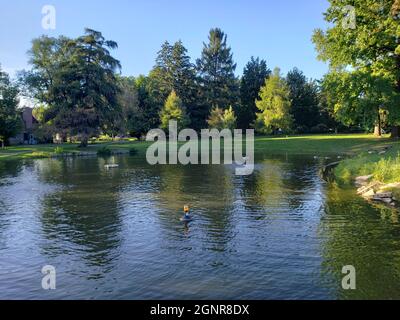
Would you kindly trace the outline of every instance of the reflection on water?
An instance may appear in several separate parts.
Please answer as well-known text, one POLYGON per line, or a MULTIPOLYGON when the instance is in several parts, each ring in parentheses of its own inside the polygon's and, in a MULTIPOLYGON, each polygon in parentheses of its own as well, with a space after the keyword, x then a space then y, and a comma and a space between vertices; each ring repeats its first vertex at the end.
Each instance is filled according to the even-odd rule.
POLYGON ((398 219, 398 213, 383 206, 375 209, 365 207, 363 201, 348 195, 336 188, 331 188, 328 192, 328 201, 325 215, 322 220, 320 232, 326 239, 322 254, 324 258, 324 272, 331 273, 337 278, 341 277, 341 266, 350 264, 355 266, 357 273, 357 291, 339 291, 339 297, 343 299, 400 299, 400 227, 398 219))
POLYGON ((1 162, 0 167, 0 298, 57 299, 61 298, 94 299, 106 298, 125 299, 325 299, 400 298, 399 265, 400 228, 397 214, 385 209, 373 208, 357 197, 352 190, 341 190, 322 181, 318 175, 319 165, 312 158, 289 156, 265 156, 256 163, 254 174, 246 177, 234 175, 233 166, 150 166, 140 157, 118 157, 112 160, 121 165, 115 170, 104 170, 105 158, 1 162), (41 267, 50 264, 57 269, 57 290, 49 292, 41 289, 41 267), (343 265, 355 265, 357 272, 357 291, 345 291, 341 289, 343 265), (191 205, 194 221, 188 225, 181 223, 182 207, 187 204, 191 205))

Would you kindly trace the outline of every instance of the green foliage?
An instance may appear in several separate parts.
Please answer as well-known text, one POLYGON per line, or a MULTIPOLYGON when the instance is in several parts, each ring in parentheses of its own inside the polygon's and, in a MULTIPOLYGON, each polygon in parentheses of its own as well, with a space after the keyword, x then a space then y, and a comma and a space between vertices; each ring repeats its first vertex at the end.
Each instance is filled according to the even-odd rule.
POLYGON ((111 156, 112 154, 112 152, 110 148, 106 146, 104 146, 99 149, 98 148, 97 155, 102 156, 111 156))
POLYGON ((335 170, 335 175, 339 182, 344 183, 352 183, 357 176, 373 175, 373 180, 385 183, 400 182, 400 154, 392 155, 385 157, 380 156, 376 154, 371 155, 364 153, 353 159, 348 159, 342 162, 335 170))
POLYGON ((287 74, 286 81, 290 91, 290 98, 292 105, 291 112, 296 130, 301 133, 307 132, 318 124, 320 120, 319 115, 319 111, 318 88, 315 82, 308 81, 302 72, 296 68, 295 68, 287 74), (299 128, 303 128, 300 131, 299 128))
POLYGON ((284 79, 280 75, 280 69, 275 69, 273 74, 265 81, 265 85, 261 89, 259 95, 259 100, 256 101, 256 105, 260 112, 261 113, 257 113, 256 128, 259 132, 268 134, 275 133, 278 129, 287 132, 291 130, 293 121, 290 112, 291 105, 289 89, 284 79))
POLYGON ((1 71, 0 67, 0 140, 3 147, 7 143, 9 138, 17 134, 21 127, 21 118, 17 109, 19 101, 18 98, 18 88, 13 84, 11 82, 7 73, 1 71))
POLYGON ((160 122, 159 113, 162 107, 165 100, 161 100, 162 96, 160 93, 158 85, 158 81, 155 74, 155 70, 152 70, 148 77, 141 75, 135 79, 136 88, 138 96, 138 112, 134 118, 133 130, 132 134, 136 137, 139 138, 151 129, 158 127, 160 122))
POLYGON ((335 111, 341 121, 354 123, 357 118, 363 118, 368 116, 368 121, 372 123, 377 121, 378 108, 384 109, 388 112, 387 121, 394 126, 400 123, 400 116, 398 107, 400 90, 400 47, 399 38, 400 34, 398 10, 398 1, 388 0, 355 0, 350 3, 355 8, 355 28, 345 28, 351 16, 347 6, 350 4, 340 0, 330 0, 330 6, 325 14, 325 20, 331 25, 326 31, 316 30, 313 37, 313 41, 319 53, 319 59, 330 62, 332 74, 327 77, 338 78, 335 80, 329 79, 325 85, 325 89, 332 92, 331 96, 335 104, 335 111), (335 87, 335 83, 339 83, 340 89, 335 87), (339 97, 335 97, 335 93, 339 93, 339 97), (350 102, 345 100, 350 98, 350 102))
POLYGON ((210 29, 209 38, 209 43, 204 45, 201 58, 197 60, 197 69, 199 74, 201 85, 201 93, 202 97, 205 101, 206 105, 220 108, 231 105, 235 105, 237 103, 239 91, 238 85, 238 81, 235 76, 236 65, 233 61, 233 56, 231 52, 231 48, 227 46, 227 36, 220 28, 210 29))
POLYGON ((39 123, 44 123, 45 121, 46 113, 49 108, 44 104, 39 104, 34 107, 32 111, 32 114, 39 123))
POLYGON ((49 110, 46 114, 46 122, 51 120, 57 131, 61 133, 76 136, 81 140, 82 145, 86 145, 90 137, 98 134, 103 125, 111 126, 120 115, 120 110, 117 99, 118 89, 115 73, 120 67, 120 63, 110 55, 109 50, 118 47, 115 42, 104 39, 101 33, 87 28, 84 35, 75 39, 69 39, 65 37, 51 38, 44 36, 34 40, 30 54, 30 62, 32 66, 32 71, 22 75, 25 84, 30 90, 35 98, 49 106, 49 110))
POLYGON ((185 128, 189 125, 190 121, 186 113, 186 111, 182 104, 181 100, 173 90, 168 97, 163 108, 160 113, 161 129, 167 130, 169 125, 169 121, 176 120, 178 124, 178 130, 185 128))
POLYGON ((231 129, 232 130, 236 128, 236 124, 237 118, 233 109, 231 105, 229 108, 225 110, 222 119, 223 127, 227 129, 231 129))
POLYGON ((268 78, 272 71, 268 69, 265 60, 261 60, 258 58, 251 57, 251 59, 246 65, 244 69, 240 84, 240 106, 238 106, 236 111, 238 119, 238 128, 243 129, 248 129, 255 122, 257 109, 255 102, 258 97, 259 92, 261 87, 265 84, 265 80, 268 78))
MULTIPOLYGON (((342 154, 357 155, 370 149, 380 149, 384 147, 393 146, 390 156, 394 157, 400 150, 400 145, 395 141, 384 138, 377 138, 371 135, 361 134, 342 134, 338 135, 334 134, 314 135, 290 136, 272 137, 259 136, 255 138, 255 151, 256 155, 262 156, 266 153, 271 154, 284 154, 323 155, 342 154)), ((0 149, 0 160, 15 159, 22 158, 29 155, 34 152, 45 152, 52 156, 55 147, 60 145, 50 144, 48 145, 28 145, 8 147, 4 149, 0 149)), ((95 151, 102 148, 106 145, 110 150, 128 150, 135 147, 141 155, 146 155, 146 150, 151 143, 134 141, 130 142, 127 141, 123 143, 95 143, 89 148, 95 151)), ((78 155, 82 150, 77 144, 69 143, 60 146, 68 153, 78 155)))
POLYGON ((236 119, 235 113, 231 105, 228 109, 224 110, 220 109, 221 108, 216 107, 211 110, 210 116, 207 122, 210 128, 221 130, 226 129, 233 129, 236 127, 236 123, 237 117, 236 119))
POLYGON ((181 41, 176 42, 172 45, 166 41, 158 53, 156 60, 156 64, 150 74, 151 82, 149 93, 155 106, 160 110, 171 91, 175 91, 182 101, 191 120, 192 126, 199 129, 201 126, 208 111, 204 109, 199 101, 198 88, 196 81, 196 71, 194 65, 190 62, 190 58, 187 54, 187 50, 183 45, 181 41))
POLYGON ((25 158, 40 159, 49 158, 51 157, 51 153, 42 151, 37 151, 27 154, 25 154, 21 157, 25 158))
POLYGON ((329 131, 329 129, 326 124, 322 123, 321 123, 317 125, 312 127, 311 129, 310 127, 310 133, 328 133, 329 131))
POLYGON ((217 107, 214 107, 211 111, 208 119, 207 122, 210 128, 214 128, 219 130, 222 129, 222 122, 223 114, 223 110, 217 107))
POLYGON ((65 151, 63 147, 58 146, 54 149, 54 153, 60 155, 58 154, 63 154, 65 151))
POLYGON ((129 135, 139 137, 150 129, 146 125, 146 121, 145 112, 140 105, 140 97, 138 84, 138 80, 133 77, 125 77, 119 76, 118 79, 119 88, 118 101, 122 111, 120 116, 115 124, 115 133, 119 133, 123 135, 129 135))
POLYGON ((54 133, 56 133, 53 124, 52 126, 52 121, 47 121, 46 118, 47 112, 49 112, 49 108, 46 104, 41 104, 34 107, 32 113, 35 118, 38 122, 33 129, 33 133, 36 140, 40 143, 48 143, 52 142, 54 133))
POLYGON ((346 71, 333 71, 326 75, 322 82, 322 86, 327 98, 327 102, 332 108, 336 118, 343 123, 347 125, 352 125, 359 124, 366 128, 370 129, 379 122, 381 123, 385 120, 393 123, 394 119, 393 116, 399 113, 389 106, 397 106, 400 101, 400 96, 393 90, 393 86, 390 80, 380 75, 376 75, 361 69, 350 72, 346 71))

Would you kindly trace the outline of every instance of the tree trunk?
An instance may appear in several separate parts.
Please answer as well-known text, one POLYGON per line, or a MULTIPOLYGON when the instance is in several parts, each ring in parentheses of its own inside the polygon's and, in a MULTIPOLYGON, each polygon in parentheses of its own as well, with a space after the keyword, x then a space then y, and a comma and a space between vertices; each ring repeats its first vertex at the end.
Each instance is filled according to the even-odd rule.
POLYGON ((379 125, 375 125, 374 132, 374 136, 381 137, 381 131, 382 133, 381 128, 379 125))
POLYGON ((391 138, 394 139, 398 139, 400 136, 400 126, 392 126, 391 131, 391 138))
POLYGON ((1 140, 1 148, 4 149, 5 147, 5 145, 4 140, 1 140))
POLYGON ((374 134, 375 136, 380 137, 382 136, 382 134, 381 119, 379 109, 378 107, 377 120, 377 124, 375 125, 374 134))

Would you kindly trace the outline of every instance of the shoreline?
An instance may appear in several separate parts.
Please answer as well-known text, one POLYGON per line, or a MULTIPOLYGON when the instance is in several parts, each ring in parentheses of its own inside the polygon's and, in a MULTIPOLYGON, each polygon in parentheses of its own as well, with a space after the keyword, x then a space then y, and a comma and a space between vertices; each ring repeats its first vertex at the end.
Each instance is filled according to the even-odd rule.
POLYGON ((375 204, 379 203, 391 208, 396 209, 400 207, 400 153, 399 142, 392 145, 367 151, 355 157, 341 161, 333 171, 333 176, 335 181, 339 183, 349 184, 350 183, 357 188, 357 194, 369 202, 375 204))
POLYGON ((357 177, 355 181, 355 186, 358 188, 356 193, 369 202, 383 204, 393 209, 397 209, 399 206, 400 182, 390 183, 385 184, 377 181, 370 180, 374 177, 371 175, 367 176, 363 176, 357 177))
MULTIPOLYGON (((274 137, 268 136, 255 136, 254 147, 255 154, 262 153, 304 155, 308 155, 321 157, 328 155, 354 156, 366 149, 382 148, 386 146, 392 146, 395 142, 387 138, 377 138, 369 134, 326 134, 322 135, 310 135, 278 136, 274 137)), ((0 162, 5 160, 50 158, 58 153, 67 154, 72 153, 76 156, 88 153, 96 153, 103 148, 109 148, 112 152, 127 151, 134 148, 139 153, 145 153, 146 149, 153 142, 141 141, 118 141, 108 142, 97 142, 89 144, 87 148, 79 148, 79 143, 52 144, 11 146, 4 149, 0 149, 0 162), (56 152, 59 147, 62 151, 56 152)))

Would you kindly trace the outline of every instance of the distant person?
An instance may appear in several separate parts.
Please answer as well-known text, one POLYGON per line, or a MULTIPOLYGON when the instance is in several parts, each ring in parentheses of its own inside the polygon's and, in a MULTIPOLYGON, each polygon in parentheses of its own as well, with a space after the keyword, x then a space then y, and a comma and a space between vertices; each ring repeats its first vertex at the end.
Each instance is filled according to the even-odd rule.
POLYGON ((191 218, 190 214, 190 210, 189 206, 184 206, 184 220, 190 220, 191 218))

